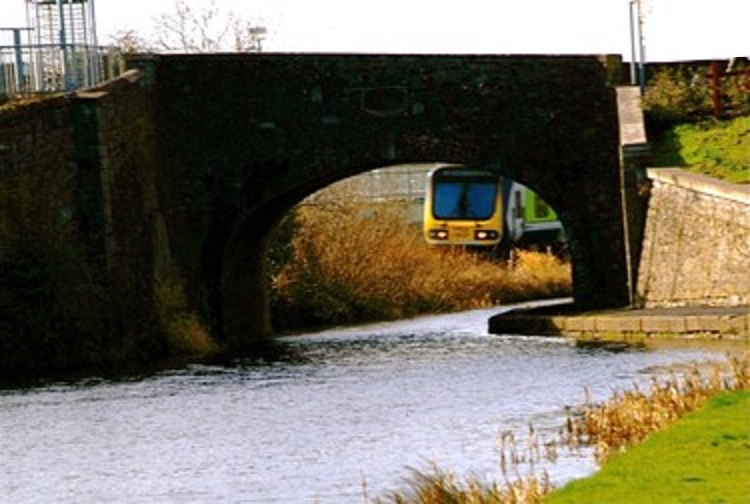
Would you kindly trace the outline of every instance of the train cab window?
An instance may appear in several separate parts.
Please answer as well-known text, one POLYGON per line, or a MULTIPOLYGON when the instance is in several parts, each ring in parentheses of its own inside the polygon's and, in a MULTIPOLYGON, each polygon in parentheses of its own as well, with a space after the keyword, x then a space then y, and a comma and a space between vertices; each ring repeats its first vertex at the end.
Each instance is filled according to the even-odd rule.
POLYGON ((495 203, 497 195, 497 182, 480 180, 469 181, 435 180, 433 197, 434 201, 433 212, 435 217, 441 219, 487 219, 491 217, 495 209, 495 203))

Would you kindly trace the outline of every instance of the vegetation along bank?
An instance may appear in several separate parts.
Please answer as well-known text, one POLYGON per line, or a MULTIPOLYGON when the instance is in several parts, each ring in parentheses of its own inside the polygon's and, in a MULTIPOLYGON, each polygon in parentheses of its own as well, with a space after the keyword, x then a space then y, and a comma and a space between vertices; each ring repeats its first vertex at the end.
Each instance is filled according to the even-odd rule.
POLYGON ((531 426, 528 440, 514 440, 501 435, 501 451, 496 482, 488 485, 472 477, 462 477, 437 467, 425 472, 414 471, 406 489, 394 492, 374 502, 436 504, 448 502, 460 504, 520 504, 584 502, 628 503, 639 502, 711 502, 744 503, 750 491, 750 422, 750 353, 728 355, 727 361, 709 366, 703 364, 675 373, 666 380, 654 380, 648 390, 635 389, 618 392, 603 404, 586 403, 569 418, 559 438, 551 440, 537 439, 531 426), (571 482, 561 489, 554 488, 540 462, 555 462, 560 451, 584 445, 594 447, 594 454, 603 468, 591 477, 571 482))

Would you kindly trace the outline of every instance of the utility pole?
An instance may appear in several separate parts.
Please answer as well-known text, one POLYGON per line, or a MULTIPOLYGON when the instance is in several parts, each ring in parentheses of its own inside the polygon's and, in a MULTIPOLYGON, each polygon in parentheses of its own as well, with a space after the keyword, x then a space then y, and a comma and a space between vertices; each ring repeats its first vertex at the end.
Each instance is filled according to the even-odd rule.
POLYGON ((645 92, 645 40, 643 32, 643 0, 629 0, 630 35, 631 37, 631 84, 639 84, 642 96, 645 92), (638 75, 636 79, 636 61, 637 59, 638 75))

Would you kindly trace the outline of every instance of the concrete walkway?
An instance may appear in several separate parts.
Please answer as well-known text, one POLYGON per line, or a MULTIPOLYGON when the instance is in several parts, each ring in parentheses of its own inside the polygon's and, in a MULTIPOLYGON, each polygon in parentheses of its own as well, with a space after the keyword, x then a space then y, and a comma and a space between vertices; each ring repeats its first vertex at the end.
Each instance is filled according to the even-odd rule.
POLYGON ((697 306, 691 307, 633 309, 628 308, 586 312, 577 311, 570 300, 562 300, 558 303, 539 308, 517 309, 494 316, 489 321, 489 332, 495 334, 540 335, 561 335, 585 339, 612 338, 695 338, 729 339, 750 342, 750 306, 724 307, 697 306))

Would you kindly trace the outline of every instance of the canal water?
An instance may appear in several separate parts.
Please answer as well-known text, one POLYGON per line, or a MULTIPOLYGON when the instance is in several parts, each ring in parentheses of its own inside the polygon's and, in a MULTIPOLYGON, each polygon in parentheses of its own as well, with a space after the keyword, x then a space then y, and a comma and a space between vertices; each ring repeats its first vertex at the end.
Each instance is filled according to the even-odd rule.
MULTIPOLYGON (((546 439, 553 437, 566 418, 567 409, 582 404, 585 390, 594 401, 608 398, 613 391, 648 381, 676 364, 722 358, 722 354, 695 348, 583 348, 563 339, 487 334, 487 320, 498 308, 285 337, 286 357, 271 361, 240 360, 226 365, 195 364, 149 376, 116 381, 93 378, 73 383, 56 383, 41 387, 0 391, 0 502, 27 503, 194 503, 198 502, 289 503, 358 503, 402 486, 412 469, 429 472, 432 466, 485 480, 500 479, 498 441, 501 433, 512 431, 519 441, 528 438, 529 423, 546 439)), ((595 471, 590 452, 563 453, 556 463, 543 466, 557 485, 595 471)))

